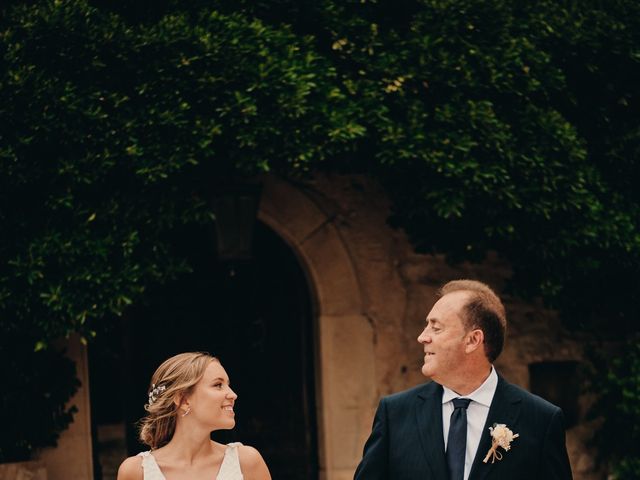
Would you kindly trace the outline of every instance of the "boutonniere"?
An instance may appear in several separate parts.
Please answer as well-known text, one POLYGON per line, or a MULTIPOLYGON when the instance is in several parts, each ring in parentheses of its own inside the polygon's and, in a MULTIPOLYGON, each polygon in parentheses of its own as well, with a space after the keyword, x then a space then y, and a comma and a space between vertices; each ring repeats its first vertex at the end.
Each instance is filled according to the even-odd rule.
POLYGON ((501 446, 506 451, 510 450, 511 446, 511 443, 514 439, 519 437, 519 434, 515 434, 504 424, 495 424, 489 428, 492 439, 492 446, 482 462, 487 463, 490 457, 493 464, 496 459, 501 461, 503 454, 496 449, 501 446))

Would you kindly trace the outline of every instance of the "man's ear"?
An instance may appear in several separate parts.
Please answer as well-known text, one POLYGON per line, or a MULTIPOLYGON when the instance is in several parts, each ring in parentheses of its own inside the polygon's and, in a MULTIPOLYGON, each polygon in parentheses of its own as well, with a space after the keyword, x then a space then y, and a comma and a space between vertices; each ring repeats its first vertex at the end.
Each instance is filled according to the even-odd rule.
POLYGON ((484 340, 484 332, 480 329, 472 329, 467 335, 466 343, 465 348, 466 353, 471 353, 479 348, 483 348, 484 340))

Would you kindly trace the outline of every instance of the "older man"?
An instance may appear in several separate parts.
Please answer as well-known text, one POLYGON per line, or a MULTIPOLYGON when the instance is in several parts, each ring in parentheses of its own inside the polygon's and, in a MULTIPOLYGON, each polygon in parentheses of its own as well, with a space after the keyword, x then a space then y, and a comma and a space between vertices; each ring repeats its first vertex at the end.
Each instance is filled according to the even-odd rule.
POLYGON ((506 381, 497 374, 492 364, 502 351, 506 328, 505 309, 496 294, 485 283, 469 280, 458 280, 446 284, 441 290, 441 296, 427 316, 425 328, 418 338, 424 350, 422 373, 434 381, 382 399, 376 413, 371 434, 365 445, 363 457, 355 473, 355 480, 419 480, 572 479, 565 443, 565 429, 562 411, 550 403, 506 381))

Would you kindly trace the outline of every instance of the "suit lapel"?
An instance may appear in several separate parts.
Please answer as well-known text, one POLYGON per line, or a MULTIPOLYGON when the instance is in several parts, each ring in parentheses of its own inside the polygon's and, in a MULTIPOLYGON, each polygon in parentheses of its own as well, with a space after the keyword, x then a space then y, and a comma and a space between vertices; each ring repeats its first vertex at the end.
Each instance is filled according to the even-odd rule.
POLYGON ((519 393, 499 376, 498 384, 494 395, 476 454, 468 480, 482 480, 495 467, 499 468, 499 461, 493 464, 489 461, 487 464, 483 463, 484 458, 491 447, 491 440, 489 429, 495 423, 499 423, 506 424, 508 428, 513 428, 518 418, 520 411, 521 399, 519 393))
POLYGON ((440 479, 446 479, 448 476, 445 457, 442 418, 442 387, 434 382, 431 382, 419 393, 415 403, 415 412, 421 445, 429 466, 432 470, 433 478, 440 479))

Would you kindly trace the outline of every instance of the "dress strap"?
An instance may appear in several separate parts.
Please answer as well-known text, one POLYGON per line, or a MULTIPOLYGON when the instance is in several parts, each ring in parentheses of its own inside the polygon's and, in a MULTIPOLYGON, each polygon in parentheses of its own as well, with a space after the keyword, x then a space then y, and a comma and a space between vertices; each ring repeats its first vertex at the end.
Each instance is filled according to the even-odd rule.
POLYGON ((151 453, 151 451, 145 451, 147 452, 142 452, 137 455, 142 457, 142 467, 144 471, 144 480, 166 480, 160 469, 154 457, 151 453))
POLYGON ((218 477, 219 480, 242 480, 243 478, 240 465, 238 450, 242 443, 238 442, 228 443, 218 477))

